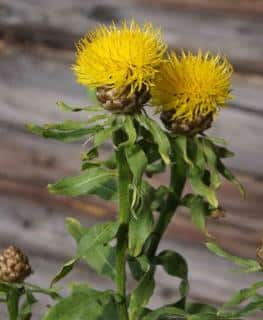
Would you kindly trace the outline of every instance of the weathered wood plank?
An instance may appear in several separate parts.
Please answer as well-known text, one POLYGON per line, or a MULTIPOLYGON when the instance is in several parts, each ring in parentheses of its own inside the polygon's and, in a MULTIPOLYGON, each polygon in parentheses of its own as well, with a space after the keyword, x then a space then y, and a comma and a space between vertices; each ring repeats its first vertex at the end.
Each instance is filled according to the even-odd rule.
POLYGON ((146 5, 153 5, 169 9, 178 8, 188 10, 203 10, 215 12, 231 13, 235 13, 247 15, 262 15, 263 11, 263 4, 262 0, 222 0, 218 1, 204 0, 143 0, 142 2, 146 5))
MULTIPOLYGON (((74 216, 82 221, 87 226, 95 222, 93 218, 81 214, 76 210, 72 210, 65 205, 63 209, 63 214, 59 213, 62 211, 58 204, 41 200, 36 197, 29 196, 22 198, 18 193, 12 194, 2 189, 0 191, 1 211, 0 215, 1 219, 0 230, 0 246, 3 247, 7 245, 11 242, 18 245, 23 248, 32 259, 32 263, 35 273, 30 280, 34 281, 41 285, 47 285, 54 274, 63 262, 70 258, 74 251, 75 246, 70 238, 66 233, 64 229, 64 217, 69 215, 74 216)), ((192 283, 191 297, 202 301, 207 300, 217 304, 223 302, 236 290, 247 286, 253 281, 260 280, 260 275, 253 274, 245 277, 241 274, 230 271, 232 265, 225 261, 212 255, 201 245, 191 243, 184 241, 178 241, 171 240, 164 240, 161 246, 161 250, 167 248, 178 251, 186 256, 189 262, 190 270, 190 276, 192 283)), ((172 279, 159 270, 156 279, 157 289, 151 305, 155 307, 172 302, 177 295, 176 285, 177 281, 172 279)), ((74 273, 62 283, 68 283, 68 281, 86 281, 100 289, 111 286, 109 282, 96 276, 90 269, 81 264, 74 273)), ((41 298, 42 306, 37 310, 42 311, 47 300, 41 298)), ((129 287, 133 284, 130 282, 129 287)))
MULTIPOLYGON (((76 115, 62 112, 54 105, 58 99, 77 105, 85 105, 89 104, 84 88, 76 84, 70 66, 73 61, 72 55, 68 56, 51 51, 27 54, 25 51, 7 47, 2 52, 0 63, 0 108, 1 122, 0 131, 6 132, 8 124, 19 127, 23 126, 28 122, 35 122, 40 123, 65 119, 77 119, 86 115, 84 113, 76 115)), ((232 167, 262 176, 262 157, 263 143, 261 136, 263 130, 262 111, 263 89, 263 78, 256 76, 250 76, 237 74, 234 78, 234 93, 237 97, 234 105, 222 112, 216 121, 212 133, 227 139, 237 155, 230 163, 232 167)))
POLYGON ((62 1, 38 1, 33 5, 31 1, 7 0, 2 0, 1 7, 0 27, 2 38, 6 36, 18 42, 45 44, 57 48, 63 48, 72 49, 75 41, 87 31, 94 27, 94 23, 103 22, 120 21, 121 19, 134 17, 139 21, 151 21, 163 28, 165 38, 171 47, 178 48, 195 49, 199 48, 208 49, 226 54, 239 70, 263 73, 263 69, 261 61, 263 52, 263 21, 260 16, 256 17, 221 15, 215 12, 211 13, 199 12, 186 12, 173 7, 167 10, 150 5, 146 6, 130 1, 124 2, 120 0, 102 1, 98 4, 93 1, 72 0, 62 1))

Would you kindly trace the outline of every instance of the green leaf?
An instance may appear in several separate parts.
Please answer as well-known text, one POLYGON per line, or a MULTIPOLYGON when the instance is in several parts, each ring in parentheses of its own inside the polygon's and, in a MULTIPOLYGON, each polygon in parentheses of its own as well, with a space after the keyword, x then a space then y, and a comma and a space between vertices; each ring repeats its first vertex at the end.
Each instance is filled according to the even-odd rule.
POLYGON ((108 140, 112 138, 113 133, 120 129, 121 128, 123 124, 121 122, 117 123, 116 123, 110 119, 109 120, 109 127, 107 128, 104 126, 103 130, 98 131, 95 135, 94 138, 94 147, 97 147, 101 145, 107 141, 108 140))
POLYGON ((255 260, 250 259, 246 259, 235 256, 232 255, 226 252, 216 244, 215 243, 207 242, 206 244, 207 248, 215 254, 221 257, 225 258, 230 261, 234 263, 239 266, 243 267, 245 272, 255 272, 263 270, 259 263, 255 260))
POLYGON ((188 141, 187 136, 182 135, 178 135, 174 140, 174 142, 177 146, 178 150, 180 150, 182 157, 187 164, 191 166, 193 165, 192 161, 191 160, 188 156, 187 147, 188 149, 188 141))
POLYGON ((218 158, 216 152, 215 152, 213 144, 205 139, 202 139, 202 145, 206 159, 207 162, 210 169, 211 175, 211 185, 216 189, 220 187, 221 183, 221 182, 218 170, 217 169, 218 158))
POLYGON ((176 252, 170 250, 166 250, 162 252, 156 257, 156 263, 163 266, 164 269, 169 275, 177 277, 183 280, 182 281, 180 288, 181 296, 185 297, 188 293, 189 284, 188 281, 188 268, 187 264, 185 260, 181 255, 176 252))
POLYGON ((223 163, 219 160, 217 166, 219 172, 229 181, 236 185, 242 195, 245 196, 245 192, 244 188, 240 182, 238 180, 232 173, 229 169, 225 167, 223 163))
POLYGON ((75 285, 72 292, 70 296, 63 299, 50 309, 44 317, 43 320, 79 320, 83 319, 102 320, 114 320, 118 319, 116 303, 111 292, 100 292, 90 288, 84 285, 75 285))
POLYGON ((145 202, 145 205, 141 208, 139 212, 136 212, 136 216, 132 216, 129 225, 129 253, 133 256, 138 256, 141 252, 143 248, 144 244, 146 240, 153 230, 154 222, 152 213, 148 202, 145 202))
POLYGON ((108 223, 104 223, 95 225, 87 230, 84 235, 81 239, 78 246, 77 255, 79 257, 83 257, 89 254, 93 250, 100 245, 104 245, 108 243, 110 241, 116 236, 119 226, 120 225, 116 222, 106 222, 108 223))
POLYGON ((187 313, 190 314, 197 314, 208 313, 215 314, 217 313, 217 309, 213 306, 207 304, 195 303, 188 303, 186 306, 187 313))
POLYGON ((225 309, 236 306, 240 304, 246 300, 252 297, 257 295, 257 291, 261 288, 263 287, 263 281, 261 281, 253 284, 251 287, 243 289, 234 294, 228 302, 224 304, 224 306, 220 309, 220 313, 221 312, 225 309))
MULTIPOLYGON (((116 176, 116 172, 107 169, 97 168, 90 168, 89 170, 83 171, 79 176, 66 177, 60 180, 54 184, 48 186, 49 191, 54 194, 69 196, 78 196, 86 194, 98 194, 102 196, 105 191, 108 198, 109 187, 107 184, 112 178, 116 176)), ((116 190, 112 190, 113 194, 116 190)))
POLYGON ((55 283, 59 281, 68 275, 73 269, 78 260, 79 259, 74 258, 65 263, 61 269, 55 276, 52 280, 50 286, 52 287, 55 283))
POLYGON ((113 280, 114 281, 116 274, 115 268, 116 258, 116 249, 112 247, 109 245, 99 245, 94 248, 94 249, 89 251, 85 253, 82 258, 86 261, 87 264, 99 274, 103 276, 107 277, 113 280))
POLYGON ((202 197, 190 194, 183 199, 183 203, 186 207, 190 208, 190 210, 192 221, 195 225, 200 231, 205 233, 208 237, 209 234, 206 227, 206 216, 208 216, 210 212, 208 203, 206 203, 202 197))
POLYGON ((123 147, 132 146, 135 144, 137 138, 137 134, 136 130, 134 126, 133 119, 134 118, 130 116, 126 116, 125 119, 124 125, 124 129, 129 139, 119 145, 119 147, 123 147))
MULTIPOLYGON (((141 319, 144 320, 158 320, 165 319, 162 317, 171 317, 176 316, 180 318, 181 319, 185 319, 186 315, 186 313, 182 310, 178 308, 170 306, 164 306, 149 313, 141 319)), ((179 318, 175 318, 173 319, 177 319, 179 318)))
POLYGON ((88 229, 82 226, 80 222, 73 218, 69 217, 67 218, 66 219, 66 227, 68 232, 75 240, 78 243, 82 237, 88 229))
POLYGON ((134 179, 134 184, 138 184, 141 180, 142 176, 147 165, 147 158, 144 152, 140 147, 139 145, 133 145, 125 149, 125 152, 127 161, 133 175, 134 179))
POLYGON ((170 144, 169 140, 167 136, 158 123, 151 119, 147 116, 143 114, 138 114, 137 116, 136 114, 136 119, 140 124, 143 127, 150 132, 153 138, 153 139, 158 146, 158 149, 161 156, 163 160, 166 164, 170 164, 170 155, 169 157, 170 151, 170 144))
POLYGON ((35 134, 41 135, 46 138, 50 138, 60 140, 67 142, 70 142, 87 138, 87 136, 93 135, 102 130, 103 130, 103 127, 99 125, 96 125, 92 127, 85 128, 67 129, 69 130, 63 129, 58 129, 53 127, 51 128, 38 126, 34 124, 29 124, 26 126, 28 130, 35 134))
POLYGON ((100 106, 84 106, 86 107, 71 106, 60 100, 60 101, 57 102, 57 106, 63 111, 70 112, 90 111, 90 112, 95 111, 101 111, 104 109, 100 106))
POLYGON ((234 312, 230 313, 232 317, 231 319, 238 319, 241 317, 246 316, 255 312, 259 311, 263 311, 263 300, 256 300, 258 301, 253 301, 247 304, 245 307, 241 308, 241 310, 234 312))
POLYGON ((190 169, 190 182, 194 192, 202 196, 207 199, 207 200, 212 206, 217 208, 218 206, 218 201, 216 197, 215 191, 209 187, 203 182, 202 177, 203 179, 202 173, 199 168, 195 167, 194 167, 190 169))
POLYGON ((153 269, 150 269, 143 277, 140 281, 138 285, 131 294, 129 307, 128 312, 129 310, 129 319, 132 320, 138 320, 142 312, 144 307, 148 302, 153 293, 155 284, 154 283, 154 279, 153 277, 154 273, 153 269))
POLYGON ((141 187, 140 191, 141 191, 140 197, 141 197, 140 205, 131 217, 130 219, 129 228, 128 238, 129 254, 134 256, 138 256, 141 253, 146 240, 153 231, 154 224, 154 220, 151 207, 151 204, 154 198, 154 190, 146 181, 142 181, 141 187))
POLYGON ((144 274, 150 270, 150 263, 148 259, 145 255, 141 255, 137 257, 130 256, 128 257, 128 261, 131 272, 134 279, 138 281, 139 280, 140 280, 143 275, 144 274))
MULTIPOLYGON (((110 278, 114 280, 115 276, 115 267, 116 253, 116 249, 108 245, 99 245, 91 251, 85 253, 85 254, 82 258, 87 262, 89 266, 93 269, 99 274, 110 278)), ((89 228, 84 228, 78 221, 72 218, 67 218, 66 221, 67 230, 72 236, 76 241, 78 243, 84 235, 88 232, 89 228)))
POLYGON ((231 151, 224 147, 216 145, 214 145, 214 149, 218 157, 219 158, 221 159, 233 157, 235 154, 235 153, 231 151))
POLYGON ((165 165, 163 161, 155 161, 157 162, 147 165, 146 170, 146 174, 148 177, 152 177, 154 174, 158 174, 165 171, 165 165))

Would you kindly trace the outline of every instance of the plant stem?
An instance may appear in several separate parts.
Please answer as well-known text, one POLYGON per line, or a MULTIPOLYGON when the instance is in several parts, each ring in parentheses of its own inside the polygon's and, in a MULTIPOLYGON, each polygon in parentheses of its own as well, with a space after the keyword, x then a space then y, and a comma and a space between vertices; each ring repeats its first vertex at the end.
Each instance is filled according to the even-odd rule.
MULTIPOLYGON (((128 320, 128 315, 126 299, 126 254, 128 243, 128 225, 130 214, 129 188, 131 176, 129 167, 125 155, 123 147, 116 150, 116 157, 118 169, 118 179, 119 201, 119 209, 118 220, 120 227, 117 235, 116 258, 116 287, 117 293, 123 297, 123 301, 119 305, 119 318, 122 320, 128 320)), ((124 133, 120 130, 115 133, 114 142, 117 147, 124 139, 123 134, 124 133)))
POLYGON ((171 192, 168 196, 164 207, 161 211, 157 222, 154 230, 152 234, 152 238, 146 253, 149 259, 152 260, 155 255, 162 237, 168 226, 180 202, 180 200, 186 181, 186 177, 184 168, 184 164, 179 158, 176 163, 171 164, 170 182, 170 186, 171 192))

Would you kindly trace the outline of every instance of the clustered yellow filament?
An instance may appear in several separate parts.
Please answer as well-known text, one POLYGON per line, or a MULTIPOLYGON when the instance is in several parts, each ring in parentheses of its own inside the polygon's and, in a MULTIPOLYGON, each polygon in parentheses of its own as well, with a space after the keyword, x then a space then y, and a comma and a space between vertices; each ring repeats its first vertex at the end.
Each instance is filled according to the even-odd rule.
POLYGON ((107 85, 114 87, 120 91, 130 87, 130 94, 137 90, 141 90, 143 84, 148 90, 151 87, 159 66, 163 59, 164 52, 166 51, 166 46, 161 39, 161 34, 159 30, 155 30, 151 24, 146 24, 142 27, 132 20, 130 24, 123 22, 119 28, 114 24, 108 27, 101 26, 93 32, 88 34, 78 43, 76 59, 73 69, 77 77, 77 81, 81 84, 92 87, 98 87, 107 85))
POLYGON ((165 58, 166 46, 162 40, 160 31, 154 29, 151 24, 146 24, 142 27, 133 20, 129 23, 124 22, 119 27, 113 24, 107 27, 102 25, 81 39, 77 46, 76 62, 73 67, 78 82, 83 85, 96 88, 106 86, 114 88, 120 93, 128 90, 129 94, 140 91, 144 87, 152 93, 152 104, 157 106, 158 111, 173 111, 173 118, 185 122, 190 122, 201 116, 214 115, 221 107, 225 107, 227 101, 232 98, 230 91, 231 85, 232 66, 226 59, 219 56, 214 56, 208 52, 203 54, 200 49, 196 55, 183 52, 179 55, 173 52, 165 58))
POLYGON ((209 114, 215 114, 219 108, 226 105, 227 100, 231 99, 230 89, 231 83, 232 67, 226 58, 222 59, 218 56, 212 56, 208 51, 205 55, 199 50, 197 55, 182 52, 180 56, 174 53, 168 56, 168 60, 161 64, 160 71, 157 75, 155 85, 152 91, 153 99, 153 104, 157 105, 159 110, 164 111, 173 110, 173 118, 179 119, 183 121, 188 122, 195 120, 198 116, 205 116, 209 114))

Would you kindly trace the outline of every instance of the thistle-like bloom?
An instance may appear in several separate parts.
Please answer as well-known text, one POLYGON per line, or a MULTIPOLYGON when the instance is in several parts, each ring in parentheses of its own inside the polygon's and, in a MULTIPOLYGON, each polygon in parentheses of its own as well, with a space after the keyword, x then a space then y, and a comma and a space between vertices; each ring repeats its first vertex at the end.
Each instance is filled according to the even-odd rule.
POLYGON ((72 66, 78 82, 83 85, 96 88, 105 86, 116 89, 120 94, 128 88, 128 94, 132 95, 134 92, 139 91, 143 88, 149 89, 152 85, 155 76, 159 66, 163 59, 163 55, 166 49, 166 46, 161 39, 161 34, 159 30, 155 30, 151 24, 146 24, 141 27, 135 22, 131 21, 130 23, 124 22, 119 28, 114 24, 108 27, 102 25, 93 32, 88 34, 78 43, 77 48, 76 63, 72 66))
POLYGON ((218 56, 213 56, 208 52, 203 55, 200 49, 197 55, 182 52, 181 56, 172 53, 166 62, 162 64, 160 71, 157 75, 155 85, 152 90, 153 102, 162 112, 168 112, 172 116, 171 120, 178 121, 185 124, 193 123, 197 120, 198 124, 208 116, 212 117, 218 111, 220 107, 225 107, 227 100, 231 99, 230 89, 231 85, 231 77, 233 70, 231 65, 226 58, 223 59, 218 56))

